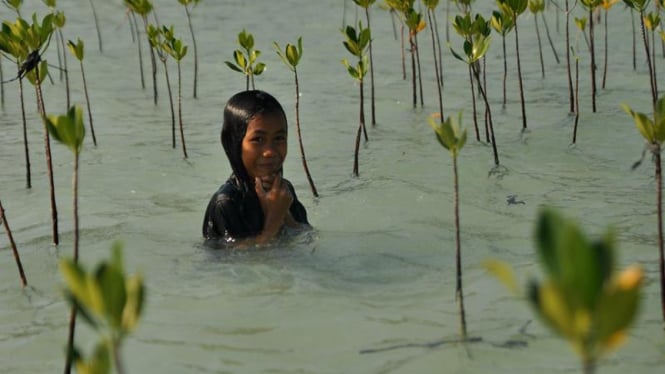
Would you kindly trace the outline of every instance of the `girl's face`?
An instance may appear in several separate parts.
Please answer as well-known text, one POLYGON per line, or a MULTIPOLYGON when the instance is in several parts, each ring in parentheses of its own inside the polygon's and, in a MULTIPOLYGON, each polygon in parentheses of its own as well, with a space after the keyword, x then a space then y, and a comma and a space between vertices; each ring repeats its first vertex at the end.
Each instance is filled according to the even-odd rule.
POLYGON ((287 154, 287 125, 283 116, 278 113, 271 113, 267 114, 260 114, 253 117, 248 124, 247 130, 242 141, 242 162, 252 181, 257 177, 261 179, 264 188, 269 188, 272 184, 274 178, 281 169, 285 158, 287 154))

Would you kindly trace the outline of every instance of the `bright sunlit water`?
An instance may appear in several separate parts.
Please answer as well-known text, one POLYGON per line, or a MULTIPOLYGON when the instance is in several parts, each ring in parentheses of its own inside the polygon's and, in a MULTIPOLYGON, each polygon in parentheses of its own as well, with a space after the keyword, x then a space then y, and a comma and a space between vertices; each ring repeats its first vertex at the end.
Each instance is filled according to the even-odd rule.
MULTIPOLYGON (((562 63, 556 64, 540 21, 547 77, 542 80, 532 14, 520 16, 519 29, 529 131, 522 135, 513 32, 508 37, 509 76, 507 109, 501 110, 502 55, 500 35, 494 35, 487 61, 487 82, 502 171, 489 176, 494 164, 490 147, 474 139, 467 66, 444 51, 444 109, 449 116, 463 110, 469 141, 459 157, 461 196, 461 233, 469 335, 482 338, 480 343, 458 344, 459 326, 454 294, 454 239, 452 162, 436 141, 426 117, 438 111, 429 28, 419 36, 426 106, 412 109, 410 82, 402 80, 399 39, 395 40, 389 12, 372 8, 376 89, 377 123, 360 149, 360 178, 352 177, 353 144, 358 122, 358 88, 339 60, 351 57, 342 45, 341 25, 364 15, 341 1, 203 1, 192 13, 200 57, 199 99, 192 99, 193 53, 184 10, 176 1, 155 1, 159 22, 173 25, 191 51, 183 62, 183 115, 189 158, 184 161, 180 147, 172 150, 168 101, 161 65, 159 69, 159 104, 153 105, 149 58, 143 45, 147 89, 141 90, 137 53, 121 1, 95 1, 103 33, 104 52, 100 54, 88 1, 59 1, 67 17, 65 39, 83 38, 86 48, 84 63, 91 98, 98 148, 86 137, 80 170, 81 261, 89 266, 108 256, 111 242, 123 240, 128 270, 143 272, 147 282, 147 304, 139 329, 129 338, 122 354, 129 373, 579 373, 579 361, 566 344, 539 323, 525 302, 514 297, 482 268, 483 259, 494 258, 513 263, 522 281, 540 276, 531 236, 538 207, 547 204, 578 220, 589 234, 601 234, 610 224, 618 234, 621 266, 641 262, 648 275, 642 310, 625 346, 599 363, 601 373, 662 373, 665 367, 665 340, 660 312, 656 242, 655 183, 649 155, 638 170, 630 170, 643 151, 643 140, 619 105, 626 102, 639 111, 650 112, 650 95, 643 46, 638 38, 637 71, 633 70, 630 13, 618 4, 610 11, 609 66, 606 88, 602 91, 603 31, 597 31, 598 112, 591 112, 588 50, 571 22, 571 35, 579 37, 581 113, 577 145, 571 146, 573 119, 568 113, 563 17, 551 6, 546 18, 562 63), (209 197, 231 173, 219 141, 223 103, 244 86, 244 77, 228 69, 223 62, 232 59, 238 33, 244 28, 253 34, 268 70, 256 79, 256 87, 271 92, 282 102, 291 122, 290 151, 284 175, 292 181, 316 231, 261 251, 212 251, 202 247, 201 222, 209 197), (303 138, 309 166, 321 196, 313 199, 301 164, 295 129, 293 76, 272 50, 272 42, 293 43, 302 35, 305 52, 299 68, 303 138), (508 205, 509 194, 525 204, 508 205)), ((26 189, 17 82, 5 85, 6 101, 0 115, 0 195, 31 286, 22 291, 4 230, 0 236, 0 371, 4 373, 50 373, 62 371, 69 310, 62 298, 57 262, 72 253, 71 153, 60 144, 52 143, 61 238, 58 248, 51 244, 49 197, 41 123, 36 114, 34 90, 26 85, 33 189, 26 189)), ((65 113, 64 84, 51 67, 54 84, 44 84, 47 113, 65 113)), ((68 55, 73 101, 84 105, 78 62, 68 55)), ((87 326, 77 329, 77 344, 90 350, 96 338, 87 326)), ((46 13, 40 2, 30 2, 22 15, 46 13)), ((446 13, 443 4, 436 14, 444 44, 446 13)), ((487 18, 495 2, 483 1, 477 7, 487 18)), ((55 42, 43 57, 57 64, 55 42)), ((6 80, 15 71, 9 60, 2 60, 6 80)), ((661 48, 657 46, 659 76, 665 74, 661 48)), ((14 20, 14 14, 2 6, 2 20, 14 20)), ((461 52, 461 44, 451 28, 453 48, 461 52)), ((177 90, 175 63, 168 68, 177 90)))

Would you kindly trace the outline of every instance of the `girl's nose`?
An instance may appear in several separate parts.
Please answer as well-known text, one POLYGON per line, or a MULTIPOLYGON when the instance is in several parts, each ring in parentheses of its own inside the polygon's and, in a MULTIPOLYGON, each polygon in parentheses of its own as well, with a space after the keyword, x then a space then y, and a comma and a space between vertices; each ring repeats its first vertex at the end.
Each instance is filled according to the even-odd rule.
POLYGON ((276 155, 276 151, 274 147, 270 146, 266 146, 263 151, 263 157, 270 158, 268 157, 273 157, 276 155))

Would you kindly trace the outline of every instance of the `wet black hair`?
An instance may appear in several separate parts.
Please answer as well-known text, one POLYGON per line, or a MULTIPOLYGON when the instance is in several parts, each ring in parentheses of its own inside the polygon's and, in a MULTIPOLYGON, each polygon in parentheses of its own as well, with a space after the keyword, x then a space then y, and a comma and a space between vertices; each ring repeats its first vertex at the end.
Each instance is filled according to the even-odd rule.
POLYGON ((280 103, 271 95, 265 91, 257 90, 249 90, 240 92, 232 96, 227 102, 224 109, 223 118, 223 124, 221 132, 221 143, 228 158, 233 172, 240 183, 247 187, 251 186, 250 177, 243 164, 242 159, 242 141, 246 133, 249 122, 257 115, 280 114, 287 123, 286 115, 280 103))

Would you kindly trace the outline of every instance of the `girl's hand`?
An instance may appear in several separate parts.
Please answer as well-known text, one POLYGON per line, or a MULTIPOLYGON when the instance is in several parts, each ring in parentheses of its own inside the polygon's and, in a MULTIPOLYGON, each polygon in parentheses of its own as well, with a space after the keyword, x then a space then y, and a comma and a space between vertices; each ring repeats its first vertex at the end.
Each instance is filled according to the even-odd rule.
POLYGON ((257 239, 260 242, 264 242, 272 238, 281 228, 289 214, 289 209, 294 199, 286 184, 283 184, 281 176, 278 173, 274 178, 269 189, 265 190, 260 178, 255 178, 255 190, 262 208, 264 215, 264 225, 263 230, 257 239))

